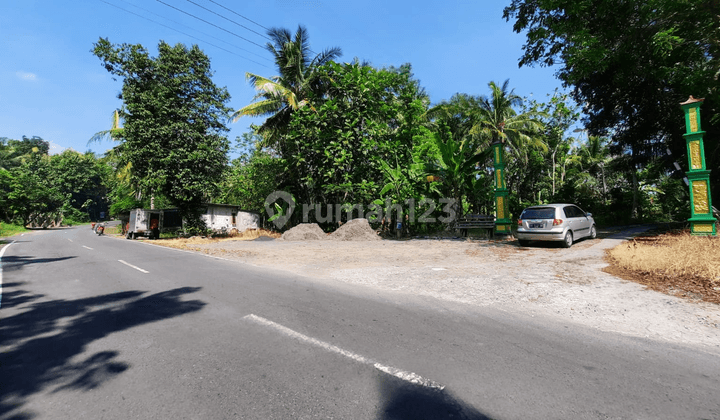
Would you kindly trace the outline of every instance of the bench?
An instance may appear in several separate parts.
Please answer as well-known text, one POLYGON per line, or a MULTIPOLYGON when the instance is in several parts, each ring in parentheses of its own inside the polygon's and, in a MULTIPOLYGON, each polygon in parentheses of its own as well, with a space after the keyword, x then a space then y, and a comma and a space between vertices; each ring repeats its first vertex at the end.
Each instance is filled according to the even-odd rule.
POLYGON ((462 236, 467 237, 470 229, 485 229, 489 230, 489 236, 492 238, 494 234, 495 224, 495 216, 490 215, 472 214, 467 214, 457 219, 454 228, 462 232, 462 236))

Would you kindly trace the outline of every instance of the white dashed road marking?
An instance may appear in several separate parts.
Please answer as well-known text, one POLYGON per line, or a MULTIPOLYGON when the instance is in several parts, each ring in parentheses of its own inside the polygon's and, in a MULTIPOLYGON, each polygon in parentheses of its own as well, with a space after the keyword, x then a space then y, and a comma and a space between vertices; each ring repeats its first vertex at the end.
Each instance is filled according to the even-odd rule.
POLYGON ((439 390, 443 390, 445 386, 430 380, 424 378, 414 373, 383 365, 361 355, 356 354, 333 345, 302 334, 279 324, 253 314, 250 314, 242 318, 250 321, 272 328, 288 336, 310 344, 314 345, 364 364, 371 365, 381 371, 413 384, 435 389, 439 390))
POLYGON ((119 262, 144 273, 149 273, 149 271, 147 271, 134 265, 133 265, 122 260, 118 260, 119 262))
POLYGON ((87 249, 92 250, 94 249, 83 245, 82 247, 86 248, 87 249))

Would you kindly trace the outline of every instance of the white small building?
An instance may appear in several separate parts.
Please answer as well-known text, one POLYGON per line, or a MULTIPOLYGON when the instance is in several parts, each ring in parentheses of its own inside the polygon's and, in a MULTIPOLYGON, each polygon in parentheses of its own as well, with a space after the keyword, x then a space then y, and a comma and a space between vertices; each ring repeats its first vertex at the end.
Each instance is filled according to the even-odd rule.
POLYGON ((259 213, 242 210, 238 205, 218 204, 207 204, 207 208, 201 217, 209 229, 220 232, 224 230, 229 232, 235 229, 239 232, 243 232, 247 229, 256 229, 260 227, 261 222, 259 213))
MULTIPOLYGON (((129 238, 134 238, 142 236, 159 237, 160 232, 169 232, 182 229, 183 223, 176 208, 170 209, 138 209, 131 210, 128 214, 120 216, 123 233, 129 238), (153 227, 158 228, 153 231, 153 227)), ((208 228, 216 232, 225 232, 230 233, 234 230, 242 232, 248 229, 258 229, 261 225, 260 213, 242 210, 239 206, 224 204, 207 204, 201 217, 208 228)))

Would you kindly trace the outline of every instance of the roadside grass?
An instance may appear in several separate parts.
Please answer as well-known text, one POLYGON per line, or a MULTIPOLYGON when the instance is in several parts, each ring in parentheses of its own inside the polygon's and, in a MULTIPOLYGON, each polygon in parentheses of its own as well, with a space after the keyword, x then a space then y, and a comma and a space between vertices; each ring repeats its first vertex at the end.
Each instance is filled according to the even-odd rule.
POLYGON ((104 230, 104 234, 117 235, 122 235, 122 227, 118 225, 119 226, 106 226, 104 230))
POLYGON ((24 233, 27 229, 23 226, 17 225, 4 223, 0 223, 0 237, 8 237, 13 236, 20 233, 24 233))
POLYGON ((232 233, 225 237, 212 237, 214 238, 204 237, 176 238, 168 239, 161 239, 153 242, 160 245, 182 249, 190 248, 194 245, 200 245, 230 241, 244 241, 253 240, 263 236, 276 239, 281 237, 280 233, 262 229, 248 229, 243 232, 232 233))
POLYGON ((704 236, 692 236, 688 230, 677 230, 651 236, 640 236, 607 251, 607 259, 610 264, 605 271, 616 276, 643 284, 652 289, 668 294, 720 304, 720 237, 704 236))

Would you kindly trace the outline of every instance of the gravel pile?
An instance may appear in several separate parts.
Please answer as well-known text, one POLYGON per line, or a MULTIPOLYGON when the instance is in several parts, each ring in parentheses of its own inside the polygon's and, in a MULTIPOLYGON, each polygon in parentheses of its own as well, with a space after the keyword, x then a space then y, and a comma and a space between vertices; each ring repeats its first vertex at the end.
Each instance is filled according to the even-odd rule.
POLYGON ((328 235, 315 223, 310 223, 300 224, 290 229, 283 234, 281 239, 287 241, 314 241, 321 240, 344 241, 377 241, 381 240, 377 233, 371 227, 367 219, 354 219, 344 224, 334 232, 328 235))
POLYGON ((343 225, 334 232, 329 235, 327 239, 338 241, 376 241, 381 239, 369 224, 368 220, 363 218, 351 220, 343 225))
POLYGON ((325 240, 327 236, 317 223, 307 223, 303 224, 300 224, 283 233, 281 239, 287 241, 298 241, 321 240, 325 240))

